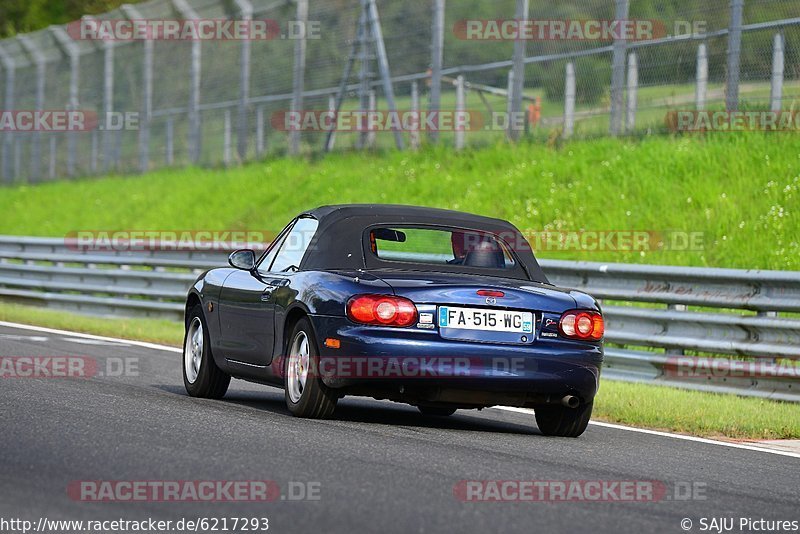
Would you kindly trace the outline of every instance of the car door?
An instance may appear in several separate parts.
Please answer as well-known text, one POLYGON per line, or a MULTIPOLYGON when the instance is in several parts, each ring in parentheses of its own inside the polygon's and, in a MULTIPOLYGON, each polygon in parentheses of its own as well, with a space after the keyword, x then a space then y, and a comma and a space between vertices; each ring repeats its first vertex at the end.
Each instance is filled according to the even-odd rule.
POLYGON ((254 272, 236 271, 225 280, 220 299, 221 349, 226 359, 250 366, 266 366, 271 363, 275 340, 275 304, 278 297, 291 289, 292 273, 297 270, 318 224, 315 219, 304 217, 295 221, 283 231, 273 247, 267 251, 254 272))

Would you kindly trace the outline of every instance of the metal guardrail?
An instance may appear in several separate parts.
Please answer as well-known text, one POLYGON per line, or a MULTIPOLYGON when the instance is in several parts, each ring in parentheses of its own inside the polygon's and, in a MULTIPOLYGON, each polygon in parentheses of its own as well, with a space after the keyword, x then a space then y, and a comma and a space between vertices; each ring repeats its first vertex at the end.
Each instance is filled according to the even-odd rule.
MULTIPOLYGON (((606 361, 604 372, 606 378, 663 383, 696 389, 796 401, 800 399, 800 272, 694 268, 543 260, 542 266, 554 284, 586 291, 602 301, 606 324, 606 361)), ((61 239, 0 236, 0 298, 88 313, 180 319, 186 291, 201 271, 226 263, 227 252, 218 250, 84 252, 61 239)))

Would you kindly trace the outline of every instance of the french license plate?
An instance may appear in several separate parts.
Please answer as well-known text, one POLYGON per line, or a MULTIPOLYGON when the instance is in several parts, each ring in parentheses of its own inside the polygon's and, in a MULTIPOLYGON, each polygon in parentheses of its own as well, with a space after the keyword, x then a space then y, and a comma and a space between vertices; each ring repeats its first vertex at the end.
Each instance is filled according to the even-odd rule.
POLYGON ((438 316, 438 324, 440 328, 445 328, 499 332, 507 332, 529 334, 533 333, 533 314, 530 312, 512 311, 492 309, 464 308, 458 307, 440 306, 438 316))

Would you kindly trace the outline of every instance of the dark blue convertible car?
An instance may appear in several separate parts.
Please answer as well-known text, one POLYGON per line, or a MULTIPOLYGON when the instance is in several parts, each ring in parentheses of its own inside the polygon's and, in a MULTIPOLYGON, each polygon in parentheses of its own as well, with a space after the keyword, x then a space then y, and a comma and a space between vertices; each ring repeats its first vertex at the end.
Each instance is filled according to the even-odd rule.
POLYGON ((550 285, 523 234, 507 221, 440 209, 386 205, 341 205, 322 207, 303 213, 290 222, 263 254, 240 249, 229 256, 230 267, 210 270, 199 278, 188 293, 183 365, 184 384, 190 396, 223 398, 232 377, 283 387, 289 410, 296 416, 322 418, 332 416, 339 398, 349 394, 410 403, 429 416, 446 416, 458 409, 477 409, 497 405, 533 408, 539 428, 544 435, 579 436, 589 423, 603 359, 603 319, 597 301, 583 293, 550 285))

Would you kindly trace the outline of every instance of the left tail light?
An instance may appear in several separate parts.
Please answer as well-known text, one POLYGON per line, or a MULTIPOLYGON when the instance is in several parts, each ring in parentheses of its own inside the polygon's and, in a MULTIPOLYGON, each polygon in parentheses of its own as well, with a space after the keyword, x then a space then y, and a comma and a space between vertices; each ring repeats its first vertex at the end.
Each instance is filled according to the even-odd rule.
POLYGON ((346 313, 348 318, 357 323, 386 326, 405 327, 415 324, 418 318, 418 312, 413 302, 406 298, 387 295, 357 295, 349 299, 346 306, 346 313))
POLYGON ((602 315, 598 312, 586 310, 573 310, 563 313, 559 322, 559 330, 563 336, 572 339, 592 341, 598 341, 602 339, 604 334, 604 321, 602 315))

